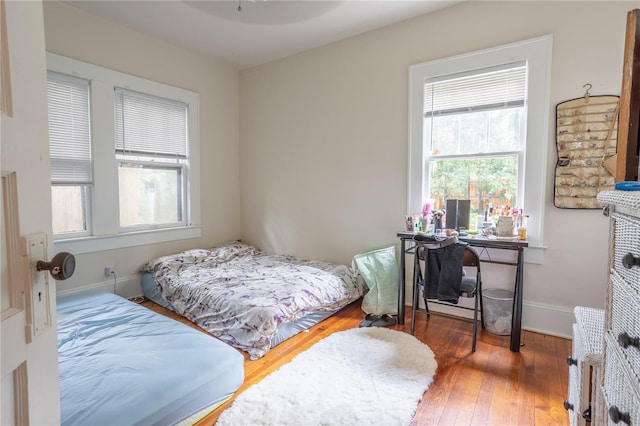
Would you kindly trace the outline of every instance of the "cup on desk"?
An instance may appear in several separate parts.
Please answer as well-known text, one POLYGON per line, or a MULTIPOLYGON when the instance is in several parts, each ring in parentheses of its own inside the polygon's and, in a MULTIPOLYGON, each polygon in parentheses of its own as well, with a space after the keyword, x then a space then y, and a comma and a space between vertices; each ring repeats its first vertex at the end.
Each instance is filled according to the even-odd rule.
POLYGON ((406 231, 413 232, 415 231, 415 223, 413 220, 413 216, 406 215, 405 218, 406 231))
POLYGON ((443 227, 442 218, 435 218, 433 223, 434 225, 434 229, 437 234, 438 230, 442 231, 443 227))
POLYGON ((526 240, 526 228, 522 227, 517 228, 519 240, 526 240))
POLYGON ((426 227, 426 233, 429 235, 433 235, 434 233, 434 224, 432 223, 428 223, 426 227))
POLYGON ((489 222, 483 222, 481 232, 482 235, 487 237, 492 236, 494 232, 493 233, 494 226, 493 222, 487 221, 489 222))

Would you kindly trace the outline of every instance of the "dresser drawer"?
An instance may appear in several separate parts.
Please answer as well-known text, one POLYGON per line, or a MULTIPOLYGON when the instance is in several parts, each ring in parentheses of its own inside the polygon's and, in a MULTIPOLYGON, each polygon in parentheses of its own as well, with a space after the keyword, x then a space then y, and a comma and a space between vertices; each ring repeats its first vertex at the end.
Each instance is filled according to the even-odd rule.
POLYGON ((640 293, 640 265, 630 266, 635 262, 640 262, 640 220, 632 217, 623 215, 617 213, 613 215, 614 221, 614 238, 613 269, 617 271, 622 278, 638 293, 640 293))
POLYGON ((605 312, 603 309, 579 306, 574 307, 574 315, 576 320, 577 330, 582 337, 579 341, 578 350, 573 355, 579 359, 583 359, 592 366, 596 366, 600 364, 603 351, 604 320, 605 312))
MULTIPOLYGON (((611 304, 612 315, 611 316, 611 327, 610 332, 614 341, 613 343, 628 363, 636 381, 640 381, 640 348, 634 346, 633 339, 640 339, 640 317, 637 310, 640 305, 640 296, 622 280, 615 270, 611 274, 611 279, 613 294, 611 304), (626 335, 628 339, 623 338, 626 335)), ((639 345, 636 340, 635 345, 639 345)))
POLYGON ((606 411, 604 414, 609 425, 619 424, 640 425, 640 397, 637 391, 637 387, 632 383, 627 375, 627 369, 614 346, 616 342, 612 340, 611 335, 606 335, 608 349, 605 356, 604 369, 603 395, 606 405, 606 411))

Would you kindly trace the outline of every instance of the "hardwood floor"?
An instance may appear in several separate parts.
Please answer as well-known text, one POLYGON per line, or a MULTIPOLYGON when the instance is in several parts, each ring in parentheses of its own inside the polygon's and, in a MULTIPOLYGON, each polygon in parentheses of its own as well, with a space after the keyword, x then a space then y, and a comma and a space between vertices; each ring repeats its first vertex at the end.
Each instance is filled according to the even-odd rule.
MULTIPOLYGON (((438 366, 434 380, 418 405, 413 422, 416 425, 569 425, 568 415, 562 404, 567 397, 568 367, 564 359, 571 354, 571 340, 524 331, 523 338, 524 345, 518 354, 509 351, 509 337, 493 335, 479 328, 476 353, 471 352, 472 323, 468 321, 434 314, 428 317, 418 314, 415 335, 435 352, 438 366)), ((250 361, 245 353, 245 382, 236 395, 288 362, 296 355, 333 332, 357 327, 364 316, 358 301, 327 320, 273 348, 266 356, 256 361, 250 361)), ((198 426, 213 425, 221 412, 234 401, 231 400, 199 422, 198 426)), ((143 305, 197 328, 190 322, 147 300, 143 305)), ((409 333, 410 309, 405 324, 389 327, 409 333)))

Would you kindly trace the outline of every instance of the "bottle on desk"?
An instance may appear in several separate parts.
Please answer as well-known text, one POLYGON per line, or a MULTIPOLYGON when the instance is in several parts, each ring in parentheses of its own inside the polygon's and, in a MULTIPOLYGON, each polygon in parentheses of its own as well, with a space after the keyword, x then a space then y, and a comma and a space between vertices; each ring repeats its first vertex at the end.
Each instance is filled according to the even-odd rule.
POLYGON ((519 240, 523 240, 522 241, 526 240, 527 235, 526 232, 526 218, 529 216, 524 215, 521 209, 519 215, 518 213, 517 224, 517 229, 519 240))

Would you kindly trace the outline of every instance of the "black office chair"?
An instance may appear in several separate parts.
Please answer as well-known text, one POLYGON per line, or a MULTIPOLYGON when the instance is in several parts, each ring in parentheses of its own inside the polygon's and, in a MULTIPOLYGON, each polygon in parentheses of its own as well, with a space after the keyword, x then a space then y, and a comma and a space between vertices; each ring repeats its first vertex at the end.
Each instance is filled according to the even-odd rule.
MULTIPOLYGON (((460 297, 474 298, 474 309, 472 351, 475 352, 476 348, 478 314, 480 310, 481 320, 484 328, 482 309, 482 289, 481 272, 479 254, 470 246, 460 242, 454 237, 439 241, 435 240, 416 239, 416 248, 414 264, 413 285, 413 300, 411 330, 411 334, 414 334, 415 315, 418 310, 419 293, 422 292, 426 314, 430 315, 427 299, 434 298, 433 289, 429 290, 429 280, 427 274, 427 260, 429 256, 429 251, 436 250, 442 250, 453 244, 464 244, 461 266, 475 268, 476 275, 463 275, 458 289, 457 283, 451 283, 454 289, 458 291, 460 297)), ((465 309, 472 309, 441 300, 435 302, 465 309)), ((434 261, 434 257, 441 260, 441 256, 434 256, 428 261, 434 261)))

